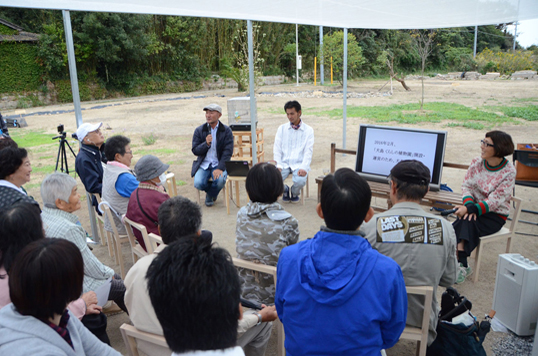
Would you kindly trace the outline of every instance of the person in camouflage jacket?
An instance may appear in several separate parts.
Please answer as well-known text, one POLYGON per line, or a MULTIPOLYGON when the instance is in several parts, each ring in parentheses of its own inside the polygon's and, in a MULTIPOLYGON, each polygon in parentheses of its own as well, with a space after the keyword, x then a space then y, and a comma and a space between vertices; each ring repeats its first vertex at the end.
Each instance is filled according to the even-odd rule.
MULTIPOLYGON (((236 235, 236 250, 239 258, 276 267, 281 250, 287 246, 297 243, 299 239, 298 221, 289 213, 284 210, 280 204, 275 201, 283 194, 283 184, 281 174, 274 165, 267 163, 261 163, 254 166, 249 172, 246 179, 246 189, 250 200, 248 204, 240 209, 237 216, 236 235)), ((243 269, 239 269, 242 286, 242 297, 248 300, 270 305, 274 302, 275 288, 274 280, 271 275, 255 272, 243 269)))

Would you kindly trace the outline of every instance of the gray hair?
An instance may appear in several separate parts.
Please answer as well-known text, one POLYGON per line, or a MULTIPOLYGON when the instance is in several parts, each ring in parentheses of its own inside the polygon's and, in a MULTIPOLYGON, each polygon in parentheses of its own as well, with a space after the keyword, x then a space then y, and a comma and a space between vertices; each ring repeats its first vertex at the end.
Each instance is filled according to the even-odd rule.
POLYGON ((66 202, 69 202, 69 198, 72 192, 72 190, 77 184, 76 180, 72 177, 65 173, 54 172, 45 177, 41 184, 41 196, 45 207, 56 208, 56 198, 66 202))

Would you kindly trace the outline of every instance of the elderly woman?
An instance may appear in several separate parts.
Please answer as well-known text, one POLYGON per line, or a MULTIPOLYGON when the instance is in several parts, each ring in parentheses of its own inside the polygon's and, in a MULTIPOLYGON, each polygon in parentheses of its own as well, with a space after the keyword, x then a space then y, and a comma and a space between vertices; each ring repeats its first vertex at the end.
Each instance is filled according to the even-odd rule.
MULTIPOLYGON (((170 166, 161 162, 157 157, 150 155, 146 155, 141 158, 135 166, 135 170, 136 178, 140 183, 137 189, 131 194, 128 205, 126 217, 145 226, 148 232, 159 235, 158 224, 158 210, 162 203, 170 198, 163 188, 166 181, 166 171, 170 166)), ((146 250, 145 242, 139 231, 134 229, 134 233, 141 247, 146 250)))
MULTIPOLYGON (((33 205, 25 203, 19 203, 0 211, 0 309, 7 305, 11 302, 8 283, 10 270, 19 252, 31 242, 45 238, 39 210, 35 209, 33 205)), ((87 292, 80 298, 70 303, 67 307, 87 328, 103 342, 110 344, 106 331, 107 319, 105 315, 101 312, 101 307, 97 305, 97 298, 94 292, 87 292)))
POLYGON ((481 156, 474 159, 471 163, 462 184, 463 200, 463 205, 457 207, 456 214, 459 218, 453 223, 458 243, 458 260, 460 264, 456 283, 461 283, 473 272, 468 264, 467 258, 478 244, 481 236, 492 234, 500 230, 505 223, 510 211, 510 202, 515 183, 516 171, 514 167, 505 157, 514 153, 514 145, 510 135, 501 131, 489 131, 481 141, 481 156))
MULTIPOLYGON (((239 258, 273 266, 277 265, 279 254, 283 248, 296 243, 299 239, 298 221, 277 202, 278 197, 283 194, 283 186, 282 175, 274 165, 267 163, 259 163, 250 169, 246 178, 246 189, 250 200, 248 204, 240 209, 237 216, 236 233, 236 249, 239 258)), ((242 298, 265 304, 270 304, 274 302, 275 285, 272 276, 263 274, 258 275, 246 270, 240 270, 240 274, 243 284, 242 298)))
POLYGON ((127 311, 124 302, 125 287, 123 281, 119 275, 114 273, 112 269, 102 263, 95 257, 86 244, 86 232, 81 225, 77 216, 73 213, 81 208, 80 196, 77 190, 77 184, 75 179, 64 173, 54 173, 46 176, 41 185, 41 194, 44 206, 42 214, 42 219, 44 224, 46 237, 53 238, 61 238, 73 242, 79 249, 82 254, 84 265, 84 275, 83 292, 94 291, 112 277, 112 283, 108 299, 114 301, 122 310, 127 311))
POLYGON ((26 246, 18 255, 10 271, 9 288, 12 303, 0 310, 0 355, 96 355, 120 355, 116 350, 103 343, 85 328, 81 322, 66 309, 67 304, 79 297, 82 291, 82 283, 84 272, 82 257, 76 246, 68 241, 56 239, 39 239, 26 246))
MULTIPOLYGON (((103 176, 102 199, 108 203, 113 213, 114 221, 119 234, 124 236, 126 233, 125 227, 121 221, 121 217, 126 213, 129 199, 133 191, 138 187, 139 183, 130 167, 133 156, 130 146, 130 140, 124 136, 118 135, 110 138, 106 141, 105 150, 105 155, 107 159, 107 165, 103 176)), ((105 216, 105 229, 112 232, 112 225, 105 216)))
POLYGON ((33 198, 28 196, 26 191, 21 186, 30 181, 30 177, 32 169, 26 150, 21 148, 8 147, 0 150, 0 209, 8 207, 18 202, 25 202, 33 204, 39 210, 39 205, 33 198))

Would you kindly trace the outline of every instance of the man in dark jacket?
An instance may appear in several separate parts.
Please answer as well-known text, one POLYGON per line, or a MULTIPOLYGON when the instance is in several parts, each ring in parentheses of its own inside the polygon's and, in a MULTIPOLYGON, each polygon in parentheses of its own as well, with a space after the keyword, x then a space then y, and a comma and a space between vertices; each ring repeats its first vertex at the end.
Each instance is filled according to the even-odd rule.
POLYGON ((224 186, 226 182, 227 174, 225 166, 225 162, 230 160, 233 153, 234 143, 233 135, 231 129, 219 121, 222 114, 222 108, 216 104, 210 104, 203 109, 206 113, 206 123, 196 128, 193 136, 192 145, 192 152, 197 156, 197 160, 193 162, 191 176, 194 177, 194 185, 196 189, 206 191, 205 205, 209 207, 213 205, 220 191, 224 186), (212 178, 212 183, 208 180, 212 178))
MULTIPOLYGON (((104 154, 104 137, 100 130, 102 123, 92 124, 84 123, 77 129, 76 134, 81 144, 80 150, 76 158, 75 165, 75 170, 80 177, 84 185, 87 192, 101 195, 102 191, 103 171, 102 163, 106 164, 107 160, 104 154)), ((91 203, 97 208, 97 201, 95 197, 91 203)))

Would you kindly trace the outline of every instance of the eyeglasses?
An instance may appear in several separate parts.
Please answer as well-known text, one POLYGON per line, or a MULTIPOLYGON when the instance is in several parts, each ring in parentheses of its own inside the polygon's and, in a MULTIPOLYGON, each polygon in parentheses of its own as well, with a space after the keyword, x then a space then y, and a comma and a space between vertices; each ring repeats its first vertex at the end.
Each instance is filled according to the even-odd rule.
POLYGON ((485 141, 486 140, 481 140, 480 142, 482 146, 493 147, 494 147, 494 144, 491 144, 485 141))

